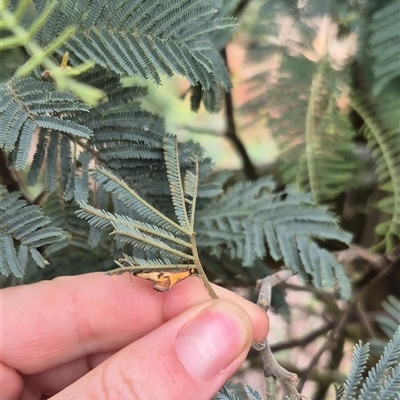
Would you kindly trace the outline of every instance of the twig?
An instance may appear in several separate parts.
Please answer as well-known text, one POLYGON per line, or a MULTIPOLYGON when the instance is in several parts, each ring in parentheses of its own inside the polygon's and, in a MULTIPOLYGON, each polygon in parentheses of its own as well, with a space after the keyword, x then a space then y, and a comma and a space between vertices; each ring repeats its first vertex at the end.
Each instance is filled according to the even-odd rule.
MULTIPOLYGON (((253 344, 253 346, 260 354, 263 364, 263 371, 267 381, 268 392, 267 397, 268 400, 273 400, 275 396, 273 392, 271 377, 278 381, 280 383, 284 396, 299 400, 307 398, 298 393, 295 386, 298 379, 297 375, 288 371, 281 366, 279 364, 274 357, 269 346, 267 339, 266 339, 261 343, 253 344)), ((257 304, 266 311, 270 308, 270 303, 272 287, 277 284, 286 280, 293 275, 292 271, 285 269, 265 278, 260 281, 260 290, 257 304)))
POLYGON ((347 309, 338 325, 333 329, 325 342, 318 352, 315 354, 307 368, 303 373, 300 380, 297 388, 301 391, 307 379, 308 375, 312 369, 316 364, 324 352, 329 348, 331 344, 342 330, 343 329, 352 309, 353 309, 354 303, 352 302, 347 309))
MULTIPOLYGON (((264 366, 263 371, 266 378, 271 378, 272 377, 280 383, 282 390, 284 396, 287 396, 292 399, 292 398, 300 400, 306 398, 298 393, 295 386, 298 380, 297 375, 288 371, 278 364, 272 353, 268 344, 267 339, 265 339, 262 343, 253 345, 254 348, 259 352, 264 366)), ((267 398, 267 400, 272 400, 271 398, 267 398)), ((269 383, 271 384, 270 379, 268 379, 269 383)))
POLYGON ((192 244, 192 251, 193 255, 197 261, 196 268, 198 274, 203 284, 209 293, 210 297, 214 299, 218 299, 219 297, 218 296, 213 289, 207 277, 201 264, 197 249, 195 237, 194 233, 190 238, 190 240, 192 244))
MULTIPOLYGON (((338 370, 338 369, 343 358, 344 352, 345 338, 342 334, 338 340, 334 342, 332 347, 330 351, 331 354, 329 364, 329 370, 332 371, 338 370)), ((326 399, 326 395, 331 385, 329 382, 324 382, 322 381, 318 383, 317 389, 313 396, 313 400, 322 400, 326 399)))
MULTIPOLYGON (((368 264, 374 263, 373 269, 380 271, 355 297, 353 301, 349 303, 341 318, 339 325, 329 322, 321 328, 298 340, 279 344, 269 348, 267 341, 257 345, 253 345, 253 348, 259 352, 262 358, 264 371, 264 375, 268 376, 272 376, 279 381, 284 391, 289 392, 295 390, 294 386, 297 381, 297 374, 292 374, 280 366, 276 367, 277 363, 270 352, 277 351, 296 346, 306 345, 317 337, 331 330, 331 332, 324 344, 314 356, 306 370, 296 371, 301 377, 297 390, 291 395, 298 399, 306 398, 297 393, 302 390, 304 384, 309 377, 317 372, 313 372, 313 369, 324 352, 329 349, 343 330, 347 322, 353 320, 357 317, 353 312, 365 295, 369 295, 371 286, 377 286, 379 281, 392 271, 396 266, 400 265, 400 256, 395 256, 389 259, 385 256, 380 256, 367 259, 362 248, 355 246, 350 251, 344 250, 344 257, 341 252, 337 252, 337 256, 341 261, 346 260, 349 262, 361 259, 368 264), (296 379, 293 380, 293 375, 296 379)), ((274 285, 280 283, 292 273, 287 273, 285 269, 261 281, 261 286, 259 300, 260 306, 268 311, 270 302, 271 290, 274 285)), ((331 373, 335 371, 335 367, 340 361, 342 350, 342 345, 338 348, 339 354, 332 350, 331 373)), ((312 287, 305 287, 284 283, 284 287, 295 290, 304 290, 314 292, 312 287)), ((269 378, 267 382, 268 386, 267 399, 271 400, 275 398, 271 393, 271 381, 269 378)), ((327 382, 322 382, 322 386, 317 394, 318 395, 326 392, 325 388, 331 385, 327 382)), ((366 315, 359 312, 357 320, 364 319, 364 322, 370 318, 366 315)), ((339 381, 344 380, 336 378, 330 381, 339 381)), ((322 294, 316 290, 315 294, 322 294)), ((296 370, 293 368, 289 368, 291 371, 296 370)))
POLYGON ((201 135, 208 135, 216 137, 222 137, 222 134, 216 130, 214 129, 209 129, 201 127, 197 127, 188 125, 183 125, 179 128, 191 133, 201 135))
MULTIPOLYGON (((257 179, 257 174, 254 166, 243 144, 239 138, 237 134, 236 126, 234 118, 234 110, 232 96, 231 92, 225 92, 224 96, 225 100, 225 111, 227 123, 227 129, 225 135, 235 146, 243 161, 243 166, 245 175, 248 179, 253 180, 257 179)), ((224 47, 220 52, 228 68, 228 63, 226 50, 224 47)))
MULTIPOLYGON (((358 300, 362 300, 363 297, 369 295, 369 293, 373 293, 373 289, 371 292, 372 287, 379 287, 379 286, 378 282, 381 280, 397 267, 400 266, 400 254, 393 259, 383 268, 382 268, 378 274, 363 287, 362 291, 357 298, 358 300)), ((385 258, 387 261, 386 257, 385 258)))
POLYGON ((361 260, 368 263, 375 271, 380 271, 384 268, 387 263, 387 258, 378 254, 374 254, 367 250, 359 246, 355 245, 350 245, 348 248, 337 253, 336 257, 338 261, 343 264, 351 264, 358 260, 361 260))
MULTIPOLYGON (((308 381, 313 381, 317 384, 321 383, 325 383, 330 386, 334 383, 340 382, 344 382, 346 378, 346 374, 339 372, 336 368, 335 370, 325 369, 321 369, 317 370, 315 369, 310 372, 308 377, 308 381)), ((302 374, 303 370, 299 368, 295 365, 289 362, 280 361, 280 365, 286 369, 300 376, 302 374)), ((259 357, 257 353, 257 359, 251 360, 251 365, 255 368, 262 368, 261 362, 259 361, 259 357)), ((271 399, 268 397, 266 398, 269 400, 271 399)))
POLYGON ((241 0, 236 7, 232 15, 233 16, 237 18, 243 13, 245 9, 248 5, 251 2, 248 0, 241 0))
POLYGON ((334 322, 328 322, 328 323, 306 335, 301 338, 295 339, 288 341, 275 344, 270 346, 272 352, 276 352, 296 347, 304 347, 306 346, 320 336, 330 331, 334 326, 334 322))
POLYGON ((271 301, 272 287, 280 283, 285 281, 294 274, 293 272, 287 269, 283 269, 257 282, 258 287, 259 285, 259 294, 257 304, 266 311, 269 311, 271 301))
POLYGON ((358 314, 359 314, 360 318, 360 320, 365 327, 367 332, 368 332, 370 337, 375 338, 377 337, 377 335, 374 328, 370 322, 366 314, 367 314, 362 303, 358 302, 356 306, 358 314))

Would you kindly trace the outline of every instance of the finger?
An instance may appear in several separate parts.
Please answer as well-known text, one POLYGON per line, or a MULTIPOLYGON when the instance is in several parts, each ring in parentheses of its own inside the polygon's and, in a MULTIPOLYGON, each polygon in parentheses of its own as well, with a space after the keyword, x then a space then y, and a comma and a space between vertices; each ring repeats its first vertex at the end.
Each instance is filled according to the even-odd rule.
POLYGON ((23 380, 16 370, 9 367, 5 365, 0 362, 0 399, 5 400, 20 399, 23 388, 23 380))
MULTIPOLYGON (((150 282, 128 276, 108 277, 100 273, 71 277, 64 277, 31 285, 11 288, 2 290, 3 312, 1 355, 2 362, 26 374, 35 374, 92 354, 115 351, 138 339, 191 306, 207 300, 209 296, 198 278, 190 278, 178 284, 169 293, 160 293, 153 290, 150 282)), ((253 323, 255 340, 260 341, 265 337, 268 327, 268 321, 265 313, 253 304, 221 288, 216 288, 219 296, 236 302, 246 309, 253 323)))
POLYGON ((209 399, 240 366, 249 350, 253 335, 251 322, 246 312, 236 304, 222 300, 215 300, 203 303, 188 310, 122 350, 57 395, 52 399, 79 398, 100 398, 104 399, 119 398, 128 398, 134 400, 150 399, 189 400, 193 399, 204 400, 209 399))
POLYGON ((23 380, 24 396, 11 397, 7 400, 20 399, 38 399, 49 398, 62 390, 76 381, 116 353, 115 351, 112 352, 100 353, 84 358, 80 358, 63 365, 53 368, 47 370, 38 374, 28 375, 24 375, 23 380))

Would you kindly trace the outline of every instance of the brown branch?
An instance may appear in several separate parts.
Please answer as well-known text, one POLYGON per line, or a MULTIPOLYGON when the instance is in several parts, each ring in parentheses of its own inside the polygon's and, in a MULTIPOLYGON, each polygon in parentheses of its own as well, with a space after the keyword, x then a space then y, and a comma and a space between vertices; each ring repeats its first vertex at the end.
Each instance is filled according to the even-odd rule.
MULTIPOLYGON (((243 161, 243 166, 244 172, 247 178, 251 180, 256 180, 258 176, 255 168, 243 144, 239 138, 237 134, 236 124, 234 117, 234 108, 233 103, 232 96, 231 92, 225 92, 224 99, 225 97, 225 111, 227 124, 227 128, 225 135, 233 144, 235 146, 243 161)), ((238 18, 241 16, 247 7, 251 0, 241 0, 237 5, 235 9, 232 14, 233 17, 238 18)), ((228 63, 226 49, 225 47, 219 52, 224 60, 228 69, 228 63)))
MULTIPOLYGON (((225 92, 224 99, 225 97, 225 112, 227 124, 227 129, 224 135, 231 141, 236 148, 241 157, 243 161, 243 166, 244 172, 247 178, 251 180, 257 179, 257 175, 256 170, 248 154, 244 145, 239 138, 237 134, 236 124, 234 117, 234 110, 232 96, 231 92, 225 92)), ((220 53, 225 62, 228 68, 228 63, 226 50, 227 49, 223 48, 220 53)))
MULTIPOLYGON (((308 379, 318 384, 321 383, 327 383, 330 387, 331 383, 344 382, 347 375, 337 370, 323 369, 314 369, 309 373, 308 379)), ((279 362, 281 366, 287 370, 292 372, 299 376, 302 374, 303 370, 299 368, 294 364, 283 360, 280 360, 279 362)), ((257 357, 251 360, 251 367, 259 369, 264 367, 263 366, 257 353, 257 357)), ((269 397, 266 398, 269 399, 269 397)))
POLYGON ((360 300, 365 296, 369 295, 369 293, 373 292, 372 288, 375 287, 373 288, 379 287, 379 281, 380 281, 386 277, 391 271, 400 266, 400 255, 398 255, 388 262, 389 260, 385 257, 381 257, 386 260, 386 265, 382 268, 381 269, 379 273, 364 286, 361 292, 357 297, 357 300, 360 300))
MULTIPOLYGON (((273 399, 275 395, 271 395, 273 392, 271 377, 279 382, 284 396, 297 400, 306 399, 306 397, 298 393, 295 386, 298 379, 297 375, 286 370, 277 362, 272 353, 266 338, 262 343, 253 344, 253 346, 259 353, 263 363, 263 371, 266 378, 270 394, 268 398, 273 399)), ((265 278, 260 281, 260 290, 257 304, 262 308, 267 311, 270 306, 271 291, 273 286, 289 278, 293 273, 289 270, 285 269, 278 272, 265 278)))
POLYGON ((351 311, 352 311, 355 302, 352 302, 347 309, 341 319, 338 325, 333 329, 325 342, 318 352, 315 354, 307 368, 303 372, 300 380, 297 388, 301 391, 308 377, 308 375, 325 351, 330 348, 332 344, 337 338, 344 328, 351 311))
MULTIPOLYGON (((335 371, 343 355, 344 338, 338 339, 348 322, 356 319, 364 322, 370 318, 367 314, 358 312, 354 315, 354 310, 358 307, 358 303, 369 293, 371 288, 379 285, 379 281, 389 274, 394 268, 400 265, 400 255, 394 252, 393 256, 369 255, 365 249, 357 246, 351 246, 350 248, 336 253, 337 259, 343 263, 352 263, 358 260, 362 261, 375 271, 379 271, 362 289, 348 305, 338 324, 330 322, 303 338, 269 347, 267 340, 259 344, 254 344, 253 348, 259 352, 263 364, 264 376, 273 378, 279 381, 282 387, 284 394, 290 398, 301 399, 307 398, 299 394, 308 378, 314 374, 313 369, 324 352, 330 349, 331 353, 330 369, 335 371), (314 356, 306 369, 298 372, 301 378, 296 391, 297 375, 288 371, 279 364, 272 355, 272 350, 277 351, 293 347, 306 345, 318 337, 329 331, 331 331, 326 341, 314 356)), ((293 273, 284 269, 262 280, 257 304, 265 310, 269 310, 271 291, 273 286, 286 280, 293 273)), ((285 283, 281 285, 288 289, 309 291, 314 292, 318 296, 326 295, 325 300, 330 302, 334 300, 332 295, 328 293, 324 294, 309 285, 305 287, 285 283)), ((316 393, 320 399, 327 390, 329 383, 323 382, 316 393)), ((342 312, 336 305, 335 314, 342 312)), ((268 395, 267 399, 274 399, 272 395, 268 395)), ((271 383, 269 378, 267 383, 271 383)))
POLYGON ((317 338, 323 335, 331 330, 334 326, 334 322, 329 322, 321 327, 302 337, 303 338, 294 339, 287 341, 275 344, 270 346, 272 352, 276 352, 296 347, 305 347, 317 338))
MULTIPOLYGON (((344 354, 345 336, 341 335, 337 340, 333 342, 330 351, 330 355, 329 370, 331 371, 338 370, 344 354)), ((324 400, 328 391, 331 386, 330 382, 318 382, 318 386, 316 391, 313 396, 313 400, 324 400)))
POLYGON ((356 245, 350 245, 347 249, 337 252, 337 259, 339 263, 346 264, 352 264, 357 261, 360 260, 367 263, 369 265, 376 271, 380 271, 384 268, 387 263, 386 257, 382 256, 378 254, 374 254, 369 251, 368 250, 356 245))
POLYGON ((250 0, 241 0, 236 7, 232 15, 232 16, 237 18, 243 13, 250 2, 250 0))

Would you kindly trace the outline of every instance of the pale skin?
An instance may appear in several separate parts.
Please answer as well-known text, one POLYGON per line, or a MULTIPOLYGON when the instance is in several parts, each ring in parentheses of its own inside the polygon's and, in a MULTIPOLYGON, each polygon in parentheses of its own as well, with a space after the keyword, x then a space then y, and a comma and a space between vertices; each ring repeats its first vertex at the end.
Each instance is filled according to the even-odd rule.
POLYGON ((212 301, 198 277, 190 277, 172 287, 169 293, 160 293, 154 290, 151 282, 127 275, 108 277, 100 272, 73 277, 63 277, 30 285, 1 289, 1 301, 0 396, 1 400, 78 399, 132 399, 209 400, 242 364, 253 341, 261 342, 268 333, 268 317, 260 308, 225 289, 212 285, 220 299, 212 301))

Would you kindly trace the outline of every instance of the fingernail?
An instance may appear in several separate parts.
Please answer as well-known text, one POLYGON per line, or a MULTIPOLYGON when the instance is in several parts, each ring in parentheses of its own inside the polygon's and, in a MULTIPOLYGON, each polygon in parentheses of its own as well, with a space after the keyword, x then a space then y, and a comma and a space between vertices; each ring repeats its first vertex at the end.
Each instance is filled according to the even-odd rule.
POLYGON ((202 380, 210 380, 220 373, 234 360, 241 354, 247 344, 251 342, 252 332, 251 323, 245 311, 235 304, 220 302, 210 307, 202 312, 180 330, 176 338, 175 345, 176 353, 182 364, 189 374, 195 378, 202 380))

